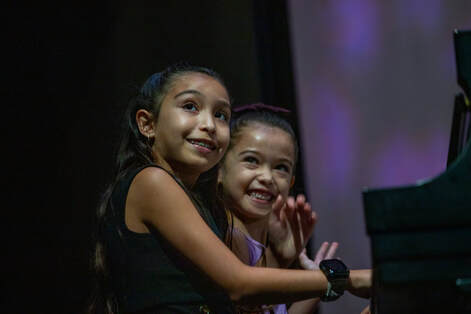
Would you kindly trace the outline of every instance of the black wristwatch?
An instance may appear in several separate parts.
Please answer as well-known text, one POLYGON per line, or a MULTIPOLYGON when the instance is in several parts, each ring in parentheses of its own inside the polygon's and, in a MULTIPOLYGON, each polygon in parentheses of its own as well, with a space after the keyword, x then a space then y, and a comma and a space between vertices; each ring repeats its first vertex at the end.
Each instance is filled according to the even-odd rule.
POLYGON ((337 259, 327 259, 321 261, 319 265, 320 270, 322 271, 327 278, 328 282, 328 288, 325 295, 320 299, 323 301, 333 301, 339 298, 344 292, 347 286, 349 275, 349 269, 341 260, 337 259))

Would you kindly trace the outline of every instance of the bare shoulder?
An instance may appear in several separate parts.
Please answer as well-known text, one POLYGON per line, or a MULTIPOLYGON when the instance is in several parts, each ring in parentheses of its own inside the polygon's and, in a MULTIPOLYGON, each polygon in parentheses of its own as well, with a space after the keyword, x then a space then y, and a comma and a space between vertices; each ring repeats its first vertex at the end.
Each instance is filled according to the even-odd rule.
POLYGON ((161 168, 153 167, 147 167, 137 174, 130 186, 127 201, 127 207, 130 212, 135 212, 138 217, 147 216, 148 212, 153 213, 163 210, 182 199, 189 199, 187 195, 171 175, 161 168))
POLYGON ((147 167, 138 173, 132 182, 131 187, 141 193, 156 192, 160 190, 166 190, 171 187, 178 187, 178 185, 174 179, 164 170, 160 168, 156 167, 147 167))
POLYGON ((162 194, 165 186, 168 186, 170 181, 174 181, 169 174, 162 169, 155 167, 146 167, 137 174, 132 181, 127 195, 125 209, 125 222, 128 228, 132 231, 140 233, 149 233, 149 229, 142 220, 149 210, 157 210, 160 204, 154 200, 159 198, 158 194, 162 194))

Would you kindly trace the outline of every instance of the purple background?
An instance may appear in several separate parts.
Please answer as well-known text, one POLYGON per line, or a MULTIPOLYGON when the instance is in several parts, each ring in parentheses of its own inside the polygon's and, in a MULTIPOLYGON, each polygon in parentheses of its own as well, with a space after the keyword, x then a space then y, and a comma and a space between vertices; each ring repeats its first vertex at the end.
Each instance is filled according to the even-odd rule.
MULTIPOLYGON (((314 250, 323 240, 340 242, 338 254, 351 268, 371 268, 369 240, 366 234, 361 194, 364 187, 380 188, 414 183, 419 180, 433 177, 445 170, 451 124, 454 96, 461 91, 457 83, 452 33, 454 29, 471 29, 471 0, 444 1, 436 0, 401 0, 391 1, 357 0, 330 1, 324 0, 310 1, 288 0, 300 129, 304 157, 306 192, 319 218, 314 234, 314 250)), ((322 305, 322 313, 327 314, 359 313, 370 301, 355 298, 348 293, 338 301, 322 305)))

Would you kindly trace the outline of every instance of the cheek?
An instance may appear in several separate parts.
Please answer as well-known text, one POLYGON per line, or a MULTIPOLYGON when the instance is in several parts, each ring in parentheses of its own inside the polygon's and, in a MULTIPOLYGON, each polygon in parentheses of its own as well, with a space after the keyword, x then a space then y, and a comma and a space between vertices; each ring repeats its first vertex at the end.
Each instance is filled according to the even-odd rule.
POLYGON ((237 167, 234 167, 231 171, 229 176, 226 181, 227 185, 230 190, 229 192, 233 195, 236 196, 240 197, 241 195, 245 194, 246 190, 250 185, 251 181, 251 175, 245 171, 244 170, 237 167))
POLYGON ((290 185, 291 179, 287 180, 288 179, 281 179, 276 181, 279 181, 277 182, 280 193, 281 194, 283 198, 286 198, 288 196, 290 189, 290 185))
POLYGON ((228 125, 223 127, 219 128, 218 133, 218 140, 220 143, 221 147, 222 147, 224 152, 225 152, 229 144, 230 138, 230 134, 228 125))
POLYGON ((182 135, 187 135, 191 133, 193 130, 196 124, 194 119, 191 118, 193 117, 186 117, 182 115, 175 119, 173 124, 174 128, 180 130, 184 134, 182 135))
POLYGON ((224 180, 223 183, 223 191, 224 197, 226 201, 230 201, 233 205, 238 205, 242 195, 242 190, 240 186, 237 181, 233 180, 224 180))

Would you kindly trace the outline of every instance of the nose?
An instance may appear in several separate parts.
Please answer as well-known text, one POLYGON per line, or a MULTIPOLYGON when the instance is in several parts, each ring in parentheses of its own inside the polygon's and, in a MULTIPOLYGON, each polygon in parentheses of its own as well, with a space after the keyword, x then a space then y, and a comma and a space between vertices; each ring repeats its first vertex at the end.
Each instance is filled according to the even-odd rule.
POLYGON ((212 114, 208 113, 205 113, 201 115, 201 119, 200 128, 201 130, 211 134, 215 133, 215 129, 216 129, 214 118, 212 114))
POLYGON ((258 177, 258 181, 266 186, 273 185, 274 182, 271 168, 266 166, 264 166, 259 168, 260 170, 258 177))

